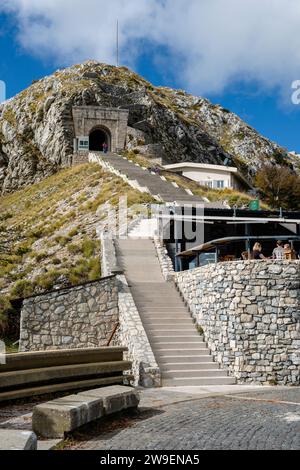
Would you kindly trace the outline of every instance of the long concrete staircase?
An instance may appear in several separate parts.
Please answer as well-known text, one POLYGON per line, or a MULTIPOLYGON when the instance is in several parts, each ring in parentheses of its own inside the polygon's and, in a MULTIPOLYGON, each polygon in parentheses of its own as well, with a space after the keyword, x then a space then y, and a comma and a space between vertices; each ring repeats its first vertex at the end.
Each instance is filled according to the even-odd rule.
POLYGON ((111 153, 106 155, 100 152, 93 152, 90 157, 94 155, 100 158, 103 163, 108 165, 111 170, 114 170, 126 176, 131 180, 137 182, 140 187, 146 188, 152 196, 158 197, 162 202, 171 203, 176 202, 186 204, 205 204, 206 207, 213 208, 225 208, 221 201, 212 203, 205 199, 195 195, 190 191, 179 187, 168 181, 162 176, 146 168, 144 168, 137 164, 120 155, 111 153))
MULTIPOLYGON (((226 372, 219 369, 218 365, 214 363, 206 344, 196 329, 191 316, 174 284, 163 279, 153 240, 129 238, 125 240, 117 240, 116 245, 118 262, 125 272, 145 329, 158 364, 162 373, 163 386, 186 386, 225 385, 234 384, 235 380, 227 376, 226 372)), ((130 236, 137 237, 139 229, 135 228, 130 236)), ((142 231, 145 236, 145 224, 141 223, 142 231)))

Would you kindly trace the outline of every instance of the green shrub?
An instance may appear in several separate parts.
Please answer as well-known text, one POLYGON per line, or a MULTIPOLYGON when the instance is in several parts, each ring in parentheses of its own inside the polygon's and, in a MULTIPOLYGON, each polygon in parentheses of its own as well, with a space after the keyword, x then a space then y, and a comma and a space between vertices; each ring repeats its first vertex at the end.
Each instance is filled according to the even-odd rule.
POLYGON ((29 238, 33 238, 37 240, 41 239, 45 234, 45 229, 44 227, 42 228, 38 228, 34 229, 27 234, 27 235, 29 238))
POLYGON ((88 260, 81 258, 77 263, 75 267, 69 271, 69 278, 70 282, 74 285, 89 281, 98 280, 101 276, 101 270, 100 261, 99 257, 94 257, 88 260))
POLYGON ((12 307, 8 297, 0 295, 0 334, 4 336, 8 323, 8 315, 12 307))
POLYGON ((94 241, 86 238, 82 243, 82 252, 85 257, 88 258, 92 257, 94 255, 95 251, 97 248, 97 242, 94 241))
POLYGON ((90 260, 88 264, 89 272, 88 276, 90 281, 94 281, 95 280, 100 279, 101 275, 101 268, 100 261, 99 257, 95 257, 90 260))
POLYGON ((11 290, 11 297, 14 299, 21 299, 27 297, 28 297, 34 294, 34 290, 35 286, 33 282, 26 280, 21 280, 17 282, 16 282, 11 290))
POLYGON ((68 234, 68 237, 71 238, 76 237, 74 236, 78 235, 78 228, 76 228, 72 229, 68 234))
POLYGON ((31 251, 33 242, 34 241, 30 240, 29 241, 22 243, 16 246, 14 253, 18 256, 22 256, 29 253, 31 251))
POLYGON ((0 215, 0 221, 6 221, 14 216, 13 215, 11 212, 6 212, 0 215))
POLYGON ((60 236, 56 236, 58 237, 55 237, 54 241, 58 244, 62 246, 66 246, 71 240, 70 237, 60 236))
POLYGON ((53 270, 50 271, 40 276, 38 276, 35 280, 35 281, 37 285, 38 286, 46 291, 48 290, 52 290, 58 278, 62 273, 61 271, 53 270))
POLYGON ((78 244, 72 244, 68 245, 68 250, 70 254, 78 254, 82 252, 81 246, 78 244))
POLYGON ((42 253, 38 253, 35 258, 37 262, 40 262, 44 260, 48 257, 48 254, 45 252, 40 252, 42 253))

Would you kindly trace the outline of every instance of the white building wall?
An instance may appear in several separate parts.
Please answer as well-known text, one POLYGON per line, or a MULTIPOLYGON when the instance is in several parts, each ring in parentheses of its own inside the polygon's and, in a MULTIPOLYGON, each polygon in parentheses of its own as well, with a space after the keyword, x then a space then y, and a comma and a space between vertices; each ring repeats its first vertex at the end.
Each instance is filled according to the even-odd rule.
POLYGON ((229 172, 217 170, 195 170, 183 169, 182 175, 186 177, 199 183, 203 184, 203 182, 216 181, 224 181, 224 188, 231 188, 235 180, 234 176, 229 172))

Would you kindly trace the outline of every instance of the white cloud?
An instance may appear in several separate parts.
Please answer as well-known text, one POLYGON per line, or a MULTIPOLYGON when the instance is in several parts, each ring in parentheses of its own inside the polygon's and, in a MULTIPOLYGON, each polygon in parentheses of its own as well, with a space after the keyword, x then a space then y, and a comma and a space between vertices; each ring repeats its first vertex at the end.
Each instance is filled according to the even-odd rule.
POLYGON ((279 87, 280 91, 291 95, 290 84, 295 80, 300 79, 300 0, 109 0, 2 0, 0 9, 8 11, 15 15, 19 28, 18 40, 27 51, 38 56, 55 59, 57 63, 64 65, 92 58, 111 63, 115 63, 115 50, 116 18, 120 19, 123 63, 133 65, 137 57, 143 53, 141 40, 151 41, 154 45, 166 47, 169 52, 165 57, 161 56, 161 47, 157 48, 158 62, 169 74, 172 70, 179 83, 202 94, 221 92, 227 86, 240 79, 247 81, 254 80, 263 88, 279 87))

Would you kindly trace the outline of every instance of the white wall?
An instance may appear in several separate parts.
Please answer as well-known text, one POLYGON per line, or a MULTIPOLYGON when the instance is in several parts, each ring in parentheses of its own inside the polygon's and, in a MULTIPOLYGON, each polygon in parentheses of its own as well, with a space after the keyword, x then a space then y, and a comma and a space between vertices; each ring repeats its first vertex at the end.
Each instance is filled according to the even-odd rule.
POLYGON ((201 170, 183 169, 183 176, 187 177, 188 178, 197 182, 210 181, 224 181, 224 187, 231 187, 232 183, 231 182, 231 173, 226 172, 218 170, 201 170))

